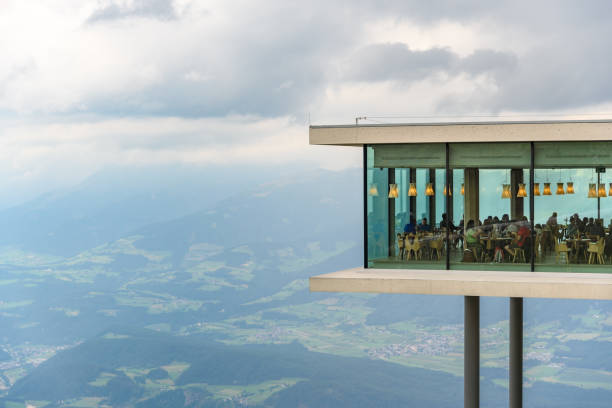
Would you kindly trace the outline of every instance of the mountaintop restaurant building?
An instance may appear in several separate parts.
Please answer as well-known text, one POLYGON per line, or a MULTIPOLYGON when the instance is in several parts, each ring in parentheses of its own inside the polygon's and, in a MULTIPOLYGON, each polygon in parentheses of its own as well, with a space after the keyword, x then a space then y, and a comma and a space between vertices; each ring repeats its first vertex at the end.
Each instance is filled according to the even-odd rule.
POLYGON ((522 407, 523 317, 523 298, 612 299, 612 120, 579 121, 479 122, 327 126, 310 126, 310 145, 358 146, 363 149, 364 246, 363 267, 310 277, 310 291, 465 295, 464 407, 479 407, 479 296, 510 297, 509 399, 511 408, 522 407))

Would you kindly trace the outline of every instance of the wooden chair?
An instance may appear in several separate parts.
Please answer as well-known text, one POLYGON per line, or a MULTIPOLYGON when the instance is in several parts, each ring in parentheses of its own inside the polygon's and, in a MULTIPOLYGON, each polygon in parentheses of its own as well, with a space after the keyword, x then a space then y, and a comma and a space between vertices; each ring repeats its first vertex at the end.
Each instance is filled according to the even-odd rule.
POLYGON ((514 248, 513 264, 518 262, 526 263, 525 252, 523 248, 514 248))
POLYGON ((406 256, 406 260, 410 260, 414 253, 414 259, 417 260, 421 259, 421 245, 417 237, 414 237, 411 242, 409 235, 405 239, 404 248, 406 256))
POLYGON ((435 254, 437 260, 441 260, 441 255, 443 252, 444 242, 444 238, 445 237, 441 236, 437 239, 431 241, 429 246, 431 251, 431 256, 433 260, 434 254, 435 254))
POLYGON ((536 234, 535 243, 534 247, 535 255, 536 260, 540 260, 541 256, 540 249, 542 237, 542 233, 541 232, 536 234))
POLYGON ((404 259, 405 253, 405 243, 404 239, 400 233, 397 234, 397 238, 398 250, 400 259, 404 259))
POLYGON ((569 264, 569 250, 567 245, 568 244, 564 242, 562 243, 556 242, 554 247, 556 255, 556 263, 559 263, 561 255, 564 255, 566 264, 569 264))
POLYGON ((595 243, 589 243, 587 250, 589 254, 588 264, 592 264, 596 262, 600 264, 604 264, 604 257, 603 259, 605 245, 604 238, 602 237, 595 243))

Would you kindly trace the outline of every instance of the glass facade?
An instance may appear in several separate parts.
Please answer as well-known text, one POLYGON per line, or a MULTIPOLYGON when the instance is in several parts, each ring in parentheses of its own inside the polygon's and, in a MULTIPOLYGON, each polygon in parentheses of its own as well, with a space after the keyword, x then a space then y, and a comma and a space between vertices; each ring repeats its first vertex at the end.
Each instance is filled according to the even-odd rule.
POLYGON ((378 268, 460 269, 588 272, 605 271, 612 257, 612 196, 612 142, 576 142, 528 143, 485 143, 373 145, 367 146, 367 266, 378 268))

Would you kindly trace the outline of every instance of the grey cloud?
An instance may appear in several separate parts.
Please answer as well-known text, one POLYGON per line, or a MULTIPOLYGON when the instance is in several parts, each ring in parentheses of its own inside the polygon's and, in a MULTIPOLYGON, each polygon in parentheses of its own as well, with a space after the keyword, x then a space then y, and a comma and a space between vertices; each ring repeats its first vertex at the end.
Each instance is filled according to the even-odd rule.
POLYGON ((120 5, 114 2, 111 3, 94 11, 91 16, 87 19, 87 23, 94 23, 133 17, 140 17, 157 19, 162 20, 171 20, 176 18, 176 14, 171 0, 135 0, 131 5, 120 5))
POLYGON ((495 74, 512 71, 518 62, 516 56, 508 53, 492 50, 477 50, 472 54, 463 58, 448 49, 442 48, 433 48, 428 50, 416 51, 410 50, 406 44, 395 43, 393 44, 372 44, 358 50, 346 61, 343 79, 353 81, 385 81, 392 80, 404 82, 418 81, 439 73, 450 74, 465 73, 469 75, 476 75, 484 73, 490 73, 495 74))

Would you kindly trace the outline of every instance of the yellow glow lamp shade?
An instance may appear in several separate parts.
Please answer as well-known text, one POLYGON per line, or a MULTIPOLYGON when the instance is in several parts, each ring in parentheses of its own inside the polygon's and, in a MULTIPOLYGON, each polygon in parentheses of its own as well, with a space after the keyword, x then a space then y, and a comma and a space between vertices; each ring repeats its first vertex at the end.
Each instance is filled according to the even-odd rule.
POLYGON ((371 196, 377 196, 379 195, 377 185, 375 184, 371 184, 369 190, 370 197, 371 196))
POLYGON ((589 184, 588 198, 597 198, 597 193, 596 184, 592 183, 589 184))
POLYGON ((465 194, 465 190, 464 183, 462 183, 461 186, 461 195, 464 195, 465 194))
POLYGON ((569 194, 574 194, 574 191, 573 182, 568 182, 567 185, 566 193, 569 194))
POLYGON ((408 196, 417 196, 416 183, 410 183, 408 194, 408 196))
POLYGON ((559 195, 563 195, 565 194, 564 187, 564 183, 557 183, 557 187, 556 194, 559 195))
POLYGON ((519 183, 519 187, 517 193, 517 197, 527 197, 527 193, 525 188, 525 184, 523 183, 519 183))
POLYGON ((510 184, 503 184, 503 188, 501 197, 504 198, 511 198, 511 191, 510 184))
POLYGON ((540 183, 535 183, 534 186, 534 196, 539 196, 541 195, 540 190, 540 183))
MULTIPOLYGON (((445 196, 452 196, 452 189, 449 187, 451 186, 445 185, 444 190, 443 192, 445 196)), ((612 184, 611 185, 612 187, 612 184)))
POLYGON ((544 186, 543 195, 552 195, 551 191, 550 186, 551 183, 544 183, 544 186))
POLYGON ((609 183, 609 188, 608 195, 611 196, 612 196, 612 183, 609 183))
POLYGON ((607 197, 605 186, 605 184, 599 184, 598 193, 598 197, 607 197))
POLYGON ((398 184, 390 184, 389 187, 389 192, 388 197, 391 198, 398 198, 399 192, 397 185, 398 184))
POLYGON ((435 194, 432 183, 428 183, 426 187, 426 188, 425 192, 426 196, 434 196, 435 194))

